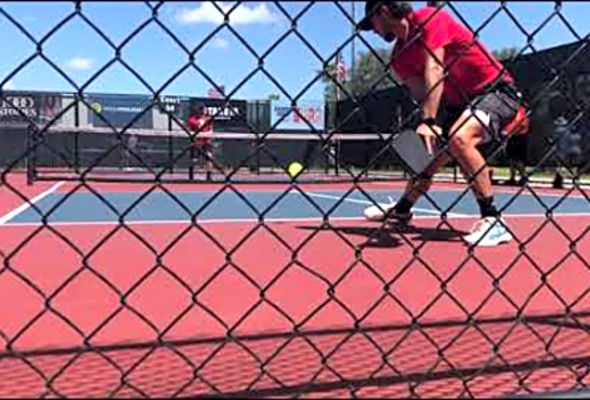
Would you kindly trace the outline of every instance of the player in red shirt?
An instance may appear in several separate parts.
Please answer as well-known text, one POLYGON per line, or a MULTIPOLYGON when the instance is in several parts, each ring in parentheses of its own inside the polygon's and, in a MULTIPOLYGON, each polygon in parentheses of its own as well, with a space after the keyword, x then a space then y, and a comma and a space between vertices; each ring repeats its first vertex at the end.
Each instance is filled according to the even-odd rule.
MULTIPOLYGON (((396 41, 391 57, 390 66, 409 88, 413 98, 421 109, 420 121, 415 131, 424 141, 429 152, 435 154, 436 144, 443 144, 458 163, 467 178, 473 178, 472 188, 481 212, 481 219, 464 239, 469 245, 494 246, 512 240, 512 236, 494 202, 494 193, 485 159, 480 150, 481 145, 504 141, 526 117, 523 108, 522 96, 515 86, 513 78, 480 42, 469 29, 459 23, 445 10, 430 7, 414 10, 408 2, 374 1, 366 1, 366 15, 359 25, 359 29, 373 31, 390 43, 396 41)), ((410 182, 402 198, 395 204, 385 207, 371 207, 365 211, 365 216, 371 221, 384 221, 387 217, 406 223, 412 219, 411 209, 420 197, 430 189, 434 174, 452 159, 447 152, 441 152, 428 171, 419 178, 410 182)))
POLYGON ((191 109, 187 122, 187 128, 195 135, 194 138, 193 144, 196 149, 197 156, 192 158, 193 167, 197 162, 198 164, 199 155, 203 155, 205 160, 206 175, 208 180, 210 181, 213 168, 213 154, 212 137, 203 135, 210 135, 213 131, 213 120, 207 113, 206 106, 200 102, 194 104, 191 109))

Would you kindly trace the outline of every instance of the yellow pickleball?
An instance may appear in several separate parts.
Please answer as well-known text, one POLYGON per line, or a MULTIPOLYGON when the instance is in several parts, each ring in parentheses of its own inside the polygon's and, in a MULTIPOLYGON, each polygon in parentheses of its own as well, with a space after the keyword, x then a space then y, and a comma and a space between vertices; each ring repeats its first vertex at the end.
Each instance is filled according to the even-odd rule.
POLYGON ((297 176, 302 172, 304 168, 302 164, 298 162, 294 162, 290 163, 287 170, 289 175, 293 178, 297 176))

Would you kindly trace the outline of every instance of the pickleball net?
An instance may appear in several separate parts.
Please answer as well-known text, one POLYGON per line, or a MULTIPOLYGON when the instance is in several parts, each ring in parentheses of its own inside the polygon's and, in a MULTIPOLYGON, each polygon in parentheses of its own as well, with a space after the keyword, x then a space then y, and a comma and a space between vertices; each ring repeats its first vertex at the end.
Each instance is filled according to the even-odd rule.
POLYGON ((122 129, 101 128, 41 127, 37 126, 28 128, 29 146, 27 168, 29 182, 48 180, 79 180, 82 176, 85 180, 120 181, 125 180, 153 182, 156 178, 164 182, 215 182, 236 181, 242 183, 288 183, 294 181, 287 172, 289 165, 294 162, 302 163, 304 170, 297 178, 297 182, 316 183, 326 183, 360 181, 376 181, 402 179, 409 176, 392 145, 395 134, 377 133, 254 133, 222 132, 192 134, 184 130, 122 129), (209 140, 208 145, 197 144, 204 139, 209 140))

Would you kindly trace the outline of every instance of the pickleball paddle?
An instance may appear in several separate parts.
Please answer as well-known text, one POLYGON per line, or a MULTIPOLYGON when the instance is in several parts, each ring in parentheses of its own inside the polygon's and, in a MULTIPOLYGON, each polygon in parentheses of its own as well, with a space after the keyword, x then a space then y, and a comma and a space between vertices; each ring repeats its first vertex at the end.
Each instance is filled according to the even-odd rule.
POLYGON ((392 146, 395 151, 404 165, 404 167, 410 174, 418 176, 422 174, 431 164, 435 160, 435 156, 429 153, 423 141, 415 131, 410 129, 407 129, 402 131, 392 139, 392 146))

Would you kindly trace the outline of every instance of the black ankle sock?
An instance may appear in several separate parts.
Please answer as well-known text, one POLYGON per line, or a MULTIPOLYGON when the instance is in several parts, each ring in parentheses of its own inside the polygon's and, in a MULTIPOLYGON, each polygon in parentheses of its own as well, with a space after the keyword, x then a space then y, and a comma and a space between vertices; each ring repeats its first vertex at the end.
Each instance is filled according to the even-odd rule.
POLYGON ((482 218, 491 217, 499 217, 500 213, 497 209, 494 203, 494 198, 492 197, 488 197, 490 198, 477 199, 480 209, 482 218))
POLYGON ((395 208, 396 212, 402 214, 406 214, 410 213, 413 206, 413 203, 409 201, 405 198, 401 198, 396 204, 395 208))

